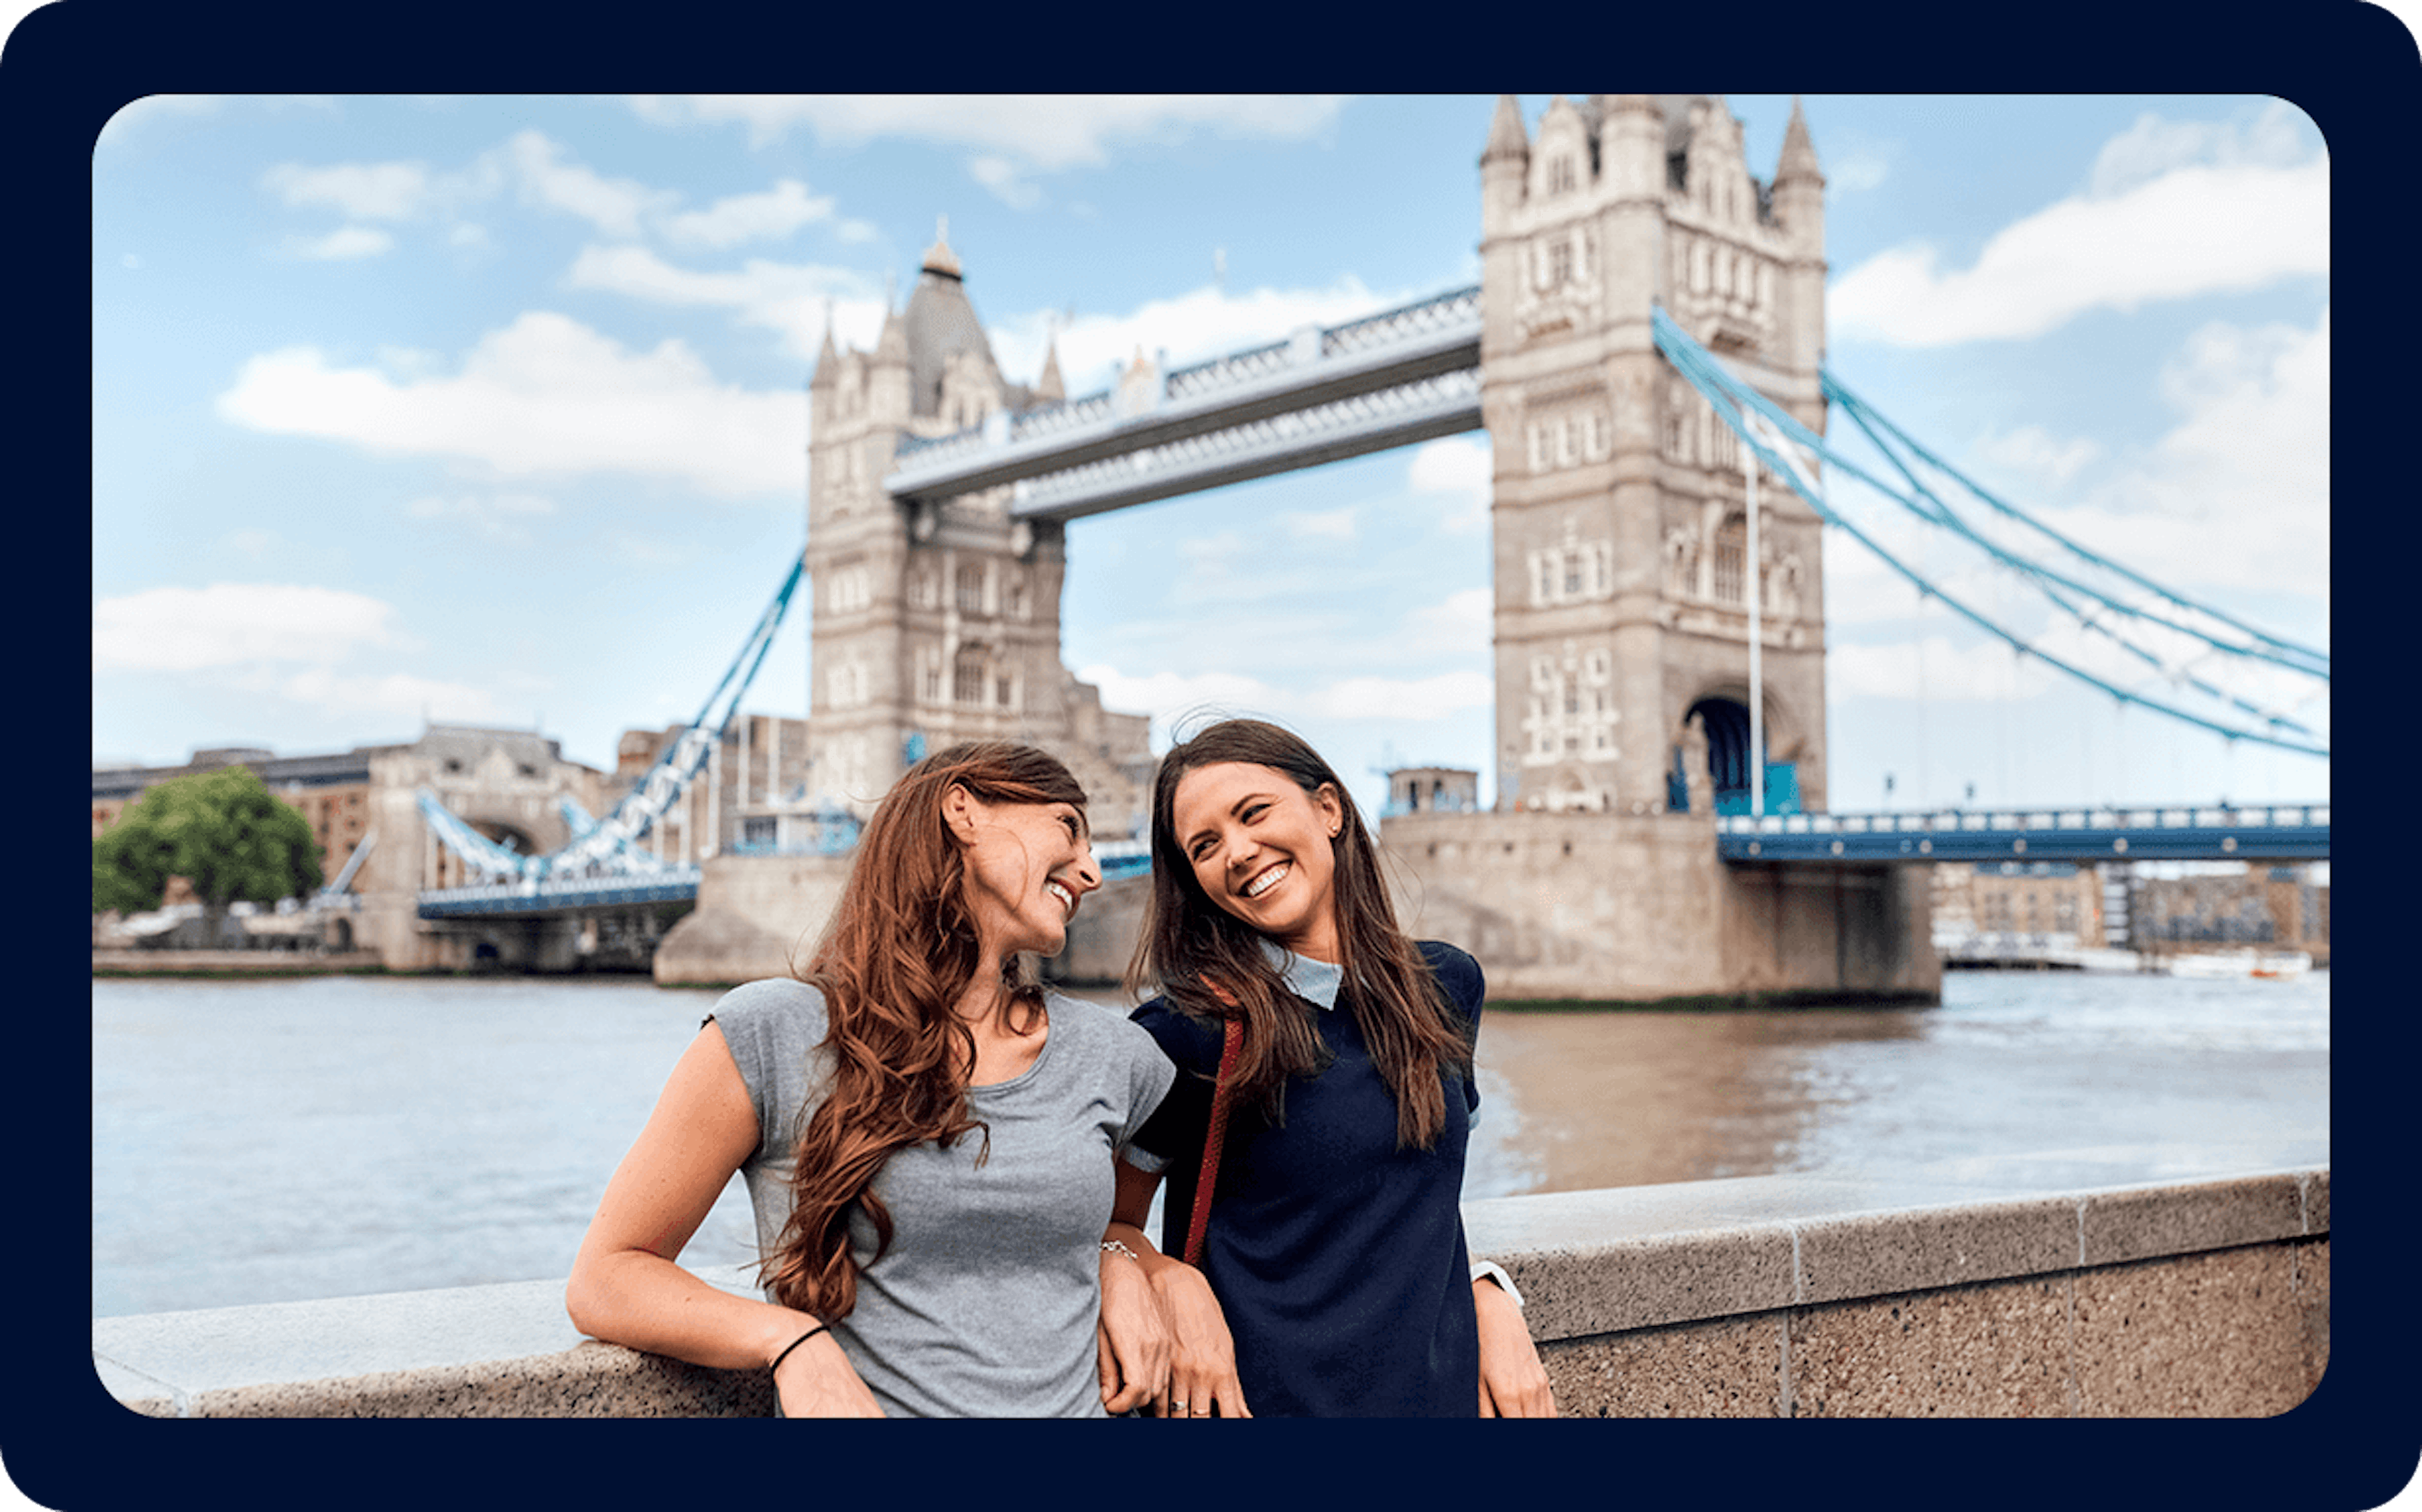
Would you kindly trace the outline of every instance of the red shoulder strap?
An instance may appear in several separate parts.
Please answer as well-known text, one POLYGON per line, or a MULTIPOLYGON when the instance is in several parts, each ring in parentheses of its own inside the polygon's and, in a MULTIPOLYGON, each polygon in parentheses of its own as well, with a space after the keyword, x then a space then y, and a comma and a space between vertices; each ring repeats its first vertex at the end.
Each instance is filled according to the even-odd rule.
MULTIPOLYGON (((1196 1185, 1192 1214, 1182 1257, 1187 1265, 1199 1264, 1221 1150, 1233 1090, 1235 1068, 1241 1053, 1243 1025, 1241 1015, 1226 1020, 1220 1066, 1216 1079, 1212 1109, 1204 1145, 1203 1163, 1196 1185)), ((1205 986, 1225 1004, 1235 1007, 1236 1000, 1218 983, 1205 979, 1205 986)))

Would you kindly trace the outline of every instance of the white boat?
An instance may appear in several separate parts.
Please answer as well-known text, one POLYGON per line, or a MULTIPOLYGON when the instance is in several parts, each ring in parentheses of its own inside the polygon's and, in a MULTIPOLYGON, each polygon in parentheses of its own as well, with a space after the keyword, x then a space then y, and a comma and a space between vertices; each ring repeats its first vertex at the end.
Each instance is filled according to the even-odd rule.
POLYGON ((2172 975, 2214 979, 2236 978, 2286 979, 2303 975, 2311 969, 2312 959, 2307 953, 2298 951, 2281 952, 2258 952, 2249 950, 2182 955, 2169 958, 2165 967, 2172 975))

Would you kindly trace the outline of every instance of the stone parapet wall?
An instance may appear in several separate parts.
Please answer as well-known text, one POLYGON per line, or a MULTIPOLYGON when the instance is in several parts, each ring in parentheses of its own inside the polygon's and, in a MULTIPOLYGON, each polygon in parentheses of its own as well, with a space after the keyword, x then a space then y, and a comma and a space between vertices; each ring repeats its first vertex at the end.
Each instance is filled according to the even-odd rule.
POLYGON ((2327 1163, 2144 1179, 2137 1151, 2006 1161, 1959 1163, 1882 1179, 1851 1173, 1779 1177, 1503 1199, 1466 1205, 1472 1252, 1501 1258, 1525 1293, 1530 1324, 1567 1416, 2269 1416, 2293 1408, 2316 1388, 2329 1358, 2329 1173, 2327 1163))
MULTIPOLYGON (((1566 1416, 2267 1416, 2289 1410, 2314 1390, 2329 1359, 2329 1172, 2325 1143, 2241 1150, 2096 1150, 1951 1163, 1889 1176, 1836 1172, 1478 1200, 1464 1208, 1472 1253, 1502 1260, 1527 1297, 1527 1317, 1566 1416)), ((565 1317, 559 1280, 469 1288, 110 1318, 93 1322, 95 1373, 113 1398, 143 1415, 197 1417, 718 1416, 770 1414, 764 1374, 704 1369, 583 1338, 565 1317)), ((737 1267, 702 1272, 717 1286, 749 1295, 752 1278, 737 1267)))

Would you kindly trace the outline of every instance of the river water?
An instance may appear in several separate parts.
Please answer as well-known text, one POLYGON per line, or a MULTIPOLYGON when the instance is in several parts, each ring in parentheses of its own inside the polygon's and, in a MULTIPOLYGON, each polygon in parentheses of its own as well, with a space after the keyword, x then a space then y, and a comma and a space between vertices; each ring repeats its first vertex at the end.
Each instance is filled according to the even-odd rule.
MULTIPOLYGON (((324 977, 239 981, 102 979, 93 985, 93 1316, 101 1317, 564 1276, 606 1182, 716 995, 621 980, 324 977)), ((1477 1197, 2107 1146, 2327 1137, 2331 979, 2206 981, 2125 974, 1948 973, 1942 1007, 1886 1011, 1487 1013, 1479 1046, 1483 1105, 1465 1194, 1477 1197)), ((702 1266, 750 1259, 754 1230, 736 1178, 684 1257, 702 1266)))

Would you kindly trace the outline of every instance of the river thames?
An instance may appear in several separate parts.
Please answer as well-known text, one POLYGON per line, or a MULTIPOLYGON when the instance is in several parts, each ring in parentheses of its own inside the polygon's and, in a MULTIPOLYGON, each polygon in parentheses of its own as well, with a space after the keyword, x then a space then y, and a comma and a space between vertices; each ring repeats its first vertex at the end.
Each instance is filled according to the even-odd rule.
MULTIPOLYGON (((93 1315, 99 1317, 562 1277, 606 1183, 716 993, 658 989, 641 979, 363 977, 263 980, 98 979, 93 982, 93 1315)), ((2330 978, 2211 980, 2065 972, 1946 973, 1942 1007, 1886 1011, 1486 1013, 1478 1052, 1483 1107, 1466 1181, 1468 1198, 2116 1146, 2214 1146, 2329 1134, 2330 978)), ((736 1179, 683 1258, 705 1266, 752 1258, 749 1213, 736 1179)))

